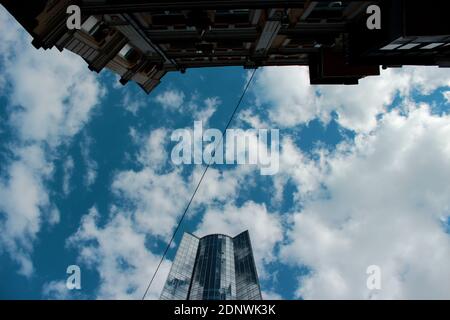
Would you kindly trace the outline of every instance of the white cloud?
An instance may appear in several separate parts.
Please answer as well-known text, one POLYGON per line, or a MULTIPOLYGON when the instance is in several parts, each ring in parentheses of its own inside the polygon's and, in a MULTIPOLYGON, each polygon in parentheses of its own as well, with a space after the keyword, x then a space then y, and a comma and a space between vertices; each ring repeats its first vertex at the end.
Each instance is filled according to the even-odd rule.
POLYGON ((43 296, 49 299, 65 300, 73 298, 72 292, 67 288, 66 283, 65 281, 61 280, 57 281, 52 281, 48 282, 43 285, 42 292, 43 296))
POLYGON ((73 136, 78 133, 89 119, 92 110, 104 93, 93 74, 89 72, 84 61, 68 52, 61 53, 57 50, 37 50, 31 46, 31 38, 4 9, 0 7, 0 29, 9 31, 0 33, 0 60, 4 82, 8 84, 4 93, 7 97, 10 123, 14 137, 9 146, 12 156, 7 158, 2 169, 0 181, 0 216, 3 220, 0 226, 1 230, 0 242, 2 246, 19 265, 19 273, 28 276, 32 275, 33 267, 30 257, 34 242, 43 224, 53 224, 59 222, 59 212, 51 203, 47 183, 53 176, 53 162, 57 156, 57 148, 64 143, 68 143, 73 136))
POLYGON ((72 176, 74 168, 74 162, 73 157, 69 156, 64 162, 63 167, 64 174, 63 177, 63 187, 62 185, 64 195, 68 195, 71 191, 70 180, 72 176))
MULTIPOLYGON (((122 208, 133 212, 133 217, 139 222, 140 228, 157 236, 169 238, 178 218, 182 214, 204 171, 204 166, 198 166, 190 173, 184 172, 182 166, 174 167, 171 162, 168 168, 163 168, 169 159, 166 148, 168 136, 167 129, 159 128, 151 132, 145 137, 136 137, 137 141, 142 141, 137 159, 143 169, 137 170, 125 170, 116 174, 112 186, 112 190, 122 201, 122 208)), ((237 192, 243 185, 243 181, 247 179, 247 187, 252 181, 249 177, 256 172, 254 167, 246 166, 241 166, 231 170, 220 170, 210 167, 197 193, 190 212, 190 216, 194 215, 198 206, 207 206, 233 200, 237 192)))
POLYGON ((287 136, 281 143, 282 147, 280 157, 280 169, 279 173, 273 176, 273 180, 275 191, 273 200, 279 203, 283 200, 283 194, 286 183, 290 181, 294 183, 296 191, 293 195, 296 202, 300 202, 307 197, 314 197, 320 195, 320 189, 322 181, 327 169, 324 160, 327 152, 319 149, 314 151, 315 160, 313 160, 296 147, 291 137, 287 136))
POLYGON ((112 185, 113 192, 122 199, 125 207, 128 205, 140 227, 142 231, 150 232, 154 235, 160 236, 168 238, 176 222, 176 218, 180 216, 187 202, 188 196, 187 184, 183 180, 179 171, 174 171, 164 174, 158 174, 152 169, 147 167, 140 171, 123 171, 117 174, 112 185))
POLYGON ((133 94, 129 91, 125 91, 124 96, 123 94, 122 104, 125 109, 134 115, 137 115, 138 111, 142 108, 145 107, 146 103, 145 99, 141 96, 139 95, 142 93, 138 93, 134 92, 133 94))
POLYGON ((185 96, 183 92, 176 90, 168 90, 158 95, 157 95, 155 99, 158 103, 162 105, 164 109, 175 111, 180 110, 180 109, 183 104, 185 96))
POLYGON ((208 98, 207 98, 203 101, 205 106, 202 110, 197 107, 194 108, 194 121, 202 121, 203 125, 206 127, 211 117, 216 111, 218 107, 221 103, 220 99, 217 97, 210 97, 208 98))
POLYGON ((313 87, 309 86, 309 76, 307 67, 280 67, 276 68, 264 68, 257 73, 253 90, 259 103, 269 104, 271 108, 269 111, 270 119, 278 125, 287 126, 293 126, 302 123, 306 123, 311 120, 320 115, 321 110, 318 109, 318 99, 314 92, 313 87))
POLYGON ((36 50, 31 44, 31 37, 24 31, 18 28, 18 24, 1 8, 0 15, 0 25, 2 30, 9 30, 0 34, 0 39, 3 44, 0 48, 0 58, 2 62, 2 72, 6 78, 11 88, 9 99, 14 108, 11 117, 19 135, 22 140, 33 141, 44 141, 51 146, 56 146, 66 138, 73 137, 88 120, 92 110, 104 92, 96 80, 94 75, 87 69, 84 61, 68 51, 61 53, 56 49, 52 50, 36 50))
MULTIPOLYGON (((112 217, 105 226, 99 226, 98 219, 99 214, 96 208, 92 208, 88 214, 83 217, 79 230, 68 239, 68 244, 80 249, 79 261, 90 267, 96 268, 100 276, 100 283, 97 299, 141 299, 161 257, 154 254, 146 247, 146 233, 140 231, 131 217, 124 213, 112 212, 112 217)), ((171 266, 168 261, 164 261, 146 298, 151 299, 158 299, 171 266)))
POLYGON ((283 297, 279 294, 275 292, 271 291, 264 291, 260 292, 262 293, 263 300, 283 300, 283 297))
POLYGON ((169 138, 169 134, 167 130, 163 128, 153 130, 146 138, 135 138, 138 144, 143 145, 138 156, 138 160, 142 165, 157 169, 163 167, 166 163, 168 159, 167 156, 167 152, 165 148, 168 142, 169 138))
POLYGON ((88 188, 94 184, 97 178, 98 164, 91 156, 91 148, 94 143, 93 139, 88 136, 89 135, 84 134, 83 139, 80 144, 81 153, 83 160, 86 169, 84 177, 84 185, 88 188))
POLYGON ((100 88, 92 74, 87 71, 84 62, 74 58, 72 54, 68 52, 61 53, 56 50, 46 51, 37 51, 29 46, 17 43, 15 48, 20 48, 26 51, 17 52, 17 58, 7 63, 5 68, 14 89, 11 99, 12 104, 20 106, 24 109, 18 109, 12 115, 12 120, 23 140, 44 141, 53 146, 60 144, 64 139, 75 135, 88 120, 92 109, 96 105, 101 94, 100 88))
POLYGON ((4 219, 0 224, 1 231, 0 236, 0 242, 11 255, 20 265, 19 273, 26 276, 31 276, 33 269, 32 263, 29 260, 29 253, 32 249, 33 245, 33 241, 40 229, 43 217, 45 211, 51 211, 49 196, 44 184, 45 179, 51 175, 53 170, 53 166, 47 162, 42 150, 36 146, 31 146, 19 150, 18 159, 10 164, 7 168, 7 177, 0 177, 0 212, 4 219))
MULTIPOLYGON (((239 189, 243 187, 244 180, 249 188, 252 184, 251 175, 253 172, 250 167, 244 166, 240 166, 235 169, 222 171, 210 167, 202 182, 194 200, 194 205, 209 205, 215 202, 228 202, 233 200, 239 189)), ((198 167, 189 178, 192 192, 199 181, 204 170, 204 167, 198 167)))
MULTIPOLYGON (((372 134, 358 134, 353 144, 343 143, 333 154, 323 155, 325 164, 318 165, 318 172, 327 167, 326 174, 319 175, 322 186, 326 188, 323 197, 304 197, 302 203, 304 207, 300 212, 293 214, 290 224, 291 228, 288 233, 289 243, 282 248, 282 258, 289 263, 309 266, 311 274, 299 280, 298 294, 307 299, 366 298, 379 298, 383 299, 440 298, 448 299, 450 295, 450 237, 443 228, 442 221, 450 215, 450 185, 450 144, 448 138, 450 131, 450 116, 438 117, 430 114, 428 106, 409 107, 409 115, 403 116, 396 111, 385 114, 372 134), (379 265, 382 272, 382 289, 378 291, 369 291, 366 286, 367 275, 366 270, 369 265, 379 265)), ((308 175, 299 169, 299 175, 308 175)))
POLYGON ((443 93, 445 100, 446 98, 447 103, 450 103, 450 91, 446 91, 443 93))
POLYGON ((358 86, 313 86, 309 85, 308 67, 274 67, 272 68, 264 68, 257 76, 254 90, 258 104, 269 104, 269 115, 274 124, 283 127, 290 127, 306 123, 317 118, 326 123, 329 121, 333 112, 337 112, 339 124, 346 128, 360 132, 367 132, 376 127, 376 116, 386 111, 386 107, 392 103, 397 94, 407 98, 410 94, 412 89, 417 90, 423 94, 428 94, 437 88, 450 86, 450 75, 447 70, 434 67, 406 67, 399 69, 388 69, 382 71, 381 76, 363 78, 358 86))
POLYGON ((257 129, 267 129, 271 127, 261 119, 260 115, 253 110, 249 109, 246 109, 239 113, 239 120, 247 124, 252 128, 257 129))
MULTIPOLYGON (((149 232, 156 236, 160 236, 168 239, 178 219, 182 214, 195 187, 200 178, 202 169, 195 170, 194 174, 185 180, 180 170, 176 169, 166 173, 158 173, 148 166, 139 171, 123 171, 117 174, 112 185, 112 190, 123 202, 122 207, 126 208, 133 212, 133 216, 139 224, 141 230, 149 232)), ((197 206, 202 205, 207 206, 219 202, 224 202, 233 199, 244 176, 239 176, 239 172, 220 172, 214 169, 210 169, 201 186, 190 210, 190 217, 194 216, 197 206)))
POLYGON ((202 100, 196 92, 190 95, 189 99, 186 99, 185 93, 176 89, 171 89, 159 94, 154 98, 156 102, 163 106, 163 108, 169 111, 176 111, 180 112, 182 111, 191 115, 194 121, 202 121, 205 126, 207 125, 210 119, 221 103, 220 97, 208 97, 202 100))

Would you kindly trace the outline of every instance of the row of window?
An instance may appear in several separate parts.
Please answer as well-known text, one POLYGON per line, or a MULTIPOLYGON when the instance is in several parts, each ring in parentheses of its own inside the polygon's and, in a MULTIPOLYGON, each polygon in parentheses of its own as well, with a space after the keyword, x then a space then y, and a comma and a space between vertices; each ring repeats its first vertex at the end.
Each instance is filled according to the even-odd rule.
POLYGON ((187 299, 189 287, 195 262, 196 253, 198 245, 198 239, 188 234, 184 234, 178 250, 172 267, 161 296, 161 299, 187 299))
POLYGON ((226 299, 230 299, 235 297, 234 260, 234 256, 232 251, 233 245, 231 238, 221 235, 212 235, 201 239, 199 247, 199 253, 193 282, 191 290, 191 295, 192 299, 226 299))
MULTIPOLYGON (((82 24, 81 29, 82 31, 91 37, 101 46, 106 39, 108 35, 112 34, 114 30, 108 26, 108 24, 98 19, 94 16, 91 16, 82 24)), ((134 63, 139 59, 140 55, 139 51, 130 44, 128 43, 119 51, 118 56, 125 60, 129 63, 134 63)))

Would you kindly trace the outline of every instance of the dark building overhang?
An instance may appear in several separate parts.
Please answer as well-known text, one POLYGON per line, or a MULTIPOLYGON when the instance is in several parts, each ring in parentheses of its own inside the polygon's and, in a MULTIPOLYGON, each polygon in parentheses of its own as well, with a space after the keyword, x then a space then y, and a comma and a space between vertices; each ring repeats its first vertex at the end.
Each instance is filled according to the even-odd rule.
POLYGON ((190 68, 234 66, 250 67, 296 65, 309 66, 311 84, 357 84, 362 77, 378 75, 380 66, 425 65, 450 66, 450 25, 447 18, 446 4, 442 1, 427 5, 422 2, 403 0, 359 1, 288 1, 262 0, 177 0, 156 1, 140 0, 33 0, 0 0, 0 1, 33 37, 33 46, 46 49, 56 47, 61 50, 67 49, 79 55, 87 62, 90 69, 97 72, 107 68, 118 74, 122 85, 134 80, 148 93, 156 87, 167 72, 174 71, 184 72, 190 68), (82 13, 83 30, 66 30, 66 7, 71 4, 79 5, 82 13), (367 7, 373 4, 380 5, 382 24, 381 30, 370 30, 366 27, 367 7))

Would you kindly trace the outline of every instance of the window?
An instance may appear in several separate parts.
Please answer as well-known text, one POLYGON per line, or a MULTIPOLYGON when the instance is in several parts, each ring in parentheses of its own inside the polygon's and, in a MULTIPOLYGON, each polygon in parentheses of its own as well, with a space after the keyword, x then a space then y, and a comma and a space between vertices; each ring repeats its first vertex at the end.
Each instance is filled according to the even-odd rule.
POLYGON ((431 43, 427 45, 422 47, 421 49, 433 49, 440 46, 444 44, 445 43, 431 43))
MULTIPOLYGON (((126 60, 130 63, 136 63, 139 59, 140 54, 139 53, 136 49, 129 44, 126 44, 120 51, 118 55, 122 58, 126 60)), ((187 247, 186 250, 184 251, 187 251, 187 247)))
POLYGON ((406 50, 411 49, 421 44, 419 43, 409 43, 405 45, 403 45, 403 46, 398 49, 400 50, 406 50))
POLYGON ((401 44, 390 44, 388 45, 387 45, 381 48, 381 50, 393 50, 401 46, 401 44))
POLYGON ((97 30, 99 25, 99 21, 96 17, 92 16, 91 16, 83 23, 82 27, 81 25, 82 30, 91 35, 93 35, 96 31, 97 30))

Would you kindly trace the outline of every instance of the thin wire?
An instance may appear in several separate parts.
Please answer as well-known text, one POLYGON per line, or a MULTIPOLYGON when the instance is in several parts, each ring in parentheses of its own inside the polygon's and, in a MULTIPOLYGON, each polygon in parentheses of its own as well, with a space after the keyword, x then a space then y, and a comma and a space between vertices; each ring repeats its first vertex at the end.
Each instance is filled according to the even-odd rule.
MULTIPOLYGON (((152 284, 169 249, 186 215, 205 176, 208 170, 211 165, 211 159, 210 159, 190 199, 185 209, 169 242, 168 243, 159 263, 150 281, 142 298, 144 300, 152 284)), ((220 141, 218 145, 222 143, 227 130, 232 122, 236 113, 239 108, 248 89, 253 79, 257 69, 255 68, 252 73, 242 93, 238 102, 231 115, 227 124, 223 130, 220 141)), ((215 154, 215 149, 212 153, 215 154)))

